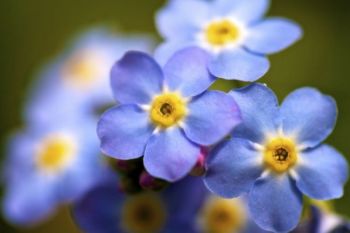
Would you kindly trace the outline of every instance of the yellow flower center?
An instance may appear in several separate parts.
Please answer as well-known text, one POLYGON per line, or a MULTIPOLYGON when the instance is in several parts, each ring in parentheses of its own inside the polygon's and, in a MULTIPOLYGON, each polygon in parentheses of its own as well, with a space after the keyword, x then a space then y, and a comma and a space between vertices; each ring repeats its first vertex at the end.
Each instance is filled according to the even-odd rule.
POLYGON ((279 137, 271 140, 266 144, 264 152, 264 162, 267 167, 273 171, 277 173, 282 173, 287 171, 295 165, 297 161, 298 157, 298 151, 296 145, 293 140, 287 138, 279 137))
POLYGON ((150 114, 151 121, 158 126, 165 128, 172 126, 178 123, 186 116, 187 110, 186 102, 181 96, 176 93, 165 93, 154 98, 154 99, 151 105, 150 114))
POLYGON ((246 213, 244 207, 239 199, 224 199, 217 197, 212 197, 205 205, 202 211, 202 228, 205 233, 234 233, 238 232, 245 226, 246 220, 246 213))
POLYGON ((236 25, 232 22, 229 20, 225 19, 225 20, 218 21, 210 23, 209 25, 206 29, 206 36, 208 41, 211 45, 218 46, 223 46, 229 43, 235 42, 239 37, 240 35, 240 31, 237 25, 236 25))
POLYGON ((49 135, 48 137, 44 138, 37 148, 36 164, 39 169, 45 172, 51 173, 55 173, 63 170, 67 167, 74 157, 76 150, 75 146, 72 140, 64 135, 49 135))
POLYGON ((126 232, 133 233, 155 233, 160 232, 164 225, 166 220, 166 213, 165 208, 162 201, 157 195, 149 193, 143 193, 135 196, 129 197, 122 208, 122 225, 126 232))
POLYGON ((104 67, 101 63, 100 59, 102 59, 101 55, 100 55, 95 52, 83 51, 72 56, 67 62, 63 70, 63 76, 65 80, 72 85, 76 87, 84 88, 93 86, 93 83, 99 78, 104 75, 105 72, 103 71, 104 67))

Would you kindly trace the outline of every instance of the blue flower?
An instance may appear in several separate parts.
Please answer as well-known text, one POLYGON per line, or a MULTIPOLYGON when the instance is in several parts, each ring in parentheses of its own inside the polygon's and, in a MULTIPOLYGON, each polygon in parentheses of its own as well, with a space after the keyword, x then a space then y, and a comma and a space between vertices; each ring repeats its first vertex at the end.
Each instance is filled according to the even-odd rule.
POLYGON ((39 73, 39 78, 34 84, 28 98, 29 100, 25 110, 25 118, 30 123, 35 123, 52 122, 51 118, 56 119, 65 118, 67 113, 76 114, 78 123, 81 118, 91 117, 97 120, 97 113, 113 103, 113 96, 110 90, 109 76, 110 70, 116 59, 118 59, 127 51, 133 49, 144 51, 150 51, 153 46, 152 40, 146 36, 142 35, 130 35, 132 36, 114 34, 106 28, 94 28, 80 35, 56 58, 51 61, 44 70, 39 73))
POLYGON ((268 232, 259 228, 252 220, 249 214, 247 206, 247 202, 245 197, 238 198, 228 199, 221 198, 213 195, 207 195, 206 199, 198 213, 198 227, 199 232, 204 233, 260 233, 266 233, 268 232))
POLYGON ((176 233, 180 232, 195 233, 195 217, 200 207, 207 192, 199 178, 189 177, 177 183, 172 184, 164 190, 160 192, 149 192, 145 191, 141 193, 129 196, 119 192, 117 186, 117 179, 112 177, 109 181, 97 187, 90 192, 74 206, 73 215, 77 223, 84 232, 91 233, 156 233, 176 233))
POLYGON ((86 192, 100 181, 107 170, 106 166, 99 155, 98 142, 95 135, 91 133, 95 127, 95 122, 84 122, 82 119, 78 125, 70 125, 62 119, 53 126, 44 125, 40 128, 30 128, 17 132, 10 140, 8 152, 8 157, 4 168, 5 174, 5 192, 3 206, 4 214, 8 220, 15 224, 24 225, 31 225, 42 221, 51 216, 51 215, 59 205, 72 202, 78 199, 86 192))
POLYGON ((149 56, 140 52, 129 52, 118 62, 114 66, 111 73, 111 83, 115 98, 121 104, 104 113, 98 124, 98 135, 101 141, 101 146, 103 153, 118 159, 128 160, 138 158, 144 155, 143 161, 146 169, 152 176, 170 181, 176 181, 183 177, 192 169, 200 155, 200 145, 210 145, 216 143, 228 134, 240 121, 240 113, 232 97, 222 92, 216 91, 205 91, 215 79, 208 72, 205 65, 208 57, 205 52, 197 48, 189 48, 174 55, 163 69, 149 56))
POLYGON ((207 172, 205 176, 205 182, 208 188, 215 193, 224 197, 236 197, 248 192, 250 211, 255 222, 263 229, 276 232, 286 232, 291 230, 297 225, 302 209, 302 195, 304 194, 312 198, 321 200, 337 198, 343 196, 343 186, 348 176, 348 169, 346 161, 339 152, 329 145, 321 144, 333 130, 337 116, 337 109, 335 101, 330 97, 324 95, 312 88, 301 88, 290 94, 279 108, 277 99, 273 92, 264 85, 253 84, 247 87, 235 90, 230 93, 235 99, 241 111, 243 123, 234 129, 230 140, 222 143, 209 155, 207 163, 207 172))
POLYGON ((232 79, 244 81, 255 81, 264 75, 269 68, 269 62, 265 55, 275 53, 284 49, 300 39, 302 32, 299 26, 287 19, 274 17, 274 18, 261 19, 269 7, 270 0, 215 0, 211 1, 197 0, 172 0, 169 4, 158 13, 156 19, 157 26, 160 33, 165 39, 165 43, 158 48, 156 52, 156 58, 162 63, 166 61, 176 51, 189 46, 198 46, 205 49, 211 54, 209 65, 209 70, 214 76, 226 79, 232 79))
POLYGON ((350 221, 347 219, 339 215, 331 210, 323 208, 316 203, 316 205, 312 206, 311 209, 311 222, 310 227, 308 232, 317 233, 345 233, 350 232, 350 221))

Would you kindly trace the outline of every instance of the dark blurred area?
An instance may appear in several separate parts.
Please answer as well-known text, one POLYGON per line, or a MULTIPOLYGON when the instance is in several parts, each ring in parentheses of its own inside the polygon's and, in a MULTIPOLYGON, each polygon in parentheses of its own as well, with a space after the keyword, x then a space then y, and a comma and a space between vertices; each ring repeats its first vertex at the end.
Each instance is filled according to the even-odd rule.
MULTIPOLYGON (((84 0, 71 1, 67 0, 56 1, 36 0, 29 1, 13 0, 2 0, 0 4, 1 35, 0 39, 1 53, 0 57, 1 75, 0 95, 1 109, 0 127, 1 145, 1 161, 6 155, 5 149, 6 137, 10 131, 21 126, 22 111, 27 89, 42 65, 49 59, 57 55, 71 37, 80 31, 96 25, 105 24, 110 25, 124 32, 146 32, 157 36, 154 24, 154 13, 166 1, 114 0, 102 0, 98 1, 84 0)), ((350 2, 346 0, 287 0, 281 1, 273 0, 269 15, 286 17, 295 20, 304 28, 304 37, 300 42, 281 53, 271 56, 272 68, 261 81, 266 83, 279 95, 280 99, 293 90, 302 86, 313 86, 318 88, 323 92, 332 95, 337 101, 340 112, 336 129, 327 142, 332 144, 350 160, 349 134, 350 130, 350 93, 348 89, 350 85, 350 28, 350 2)), ((16 229, 10 226, 0 217, 0 232, 8 233, 15 232, 78 232, 69 216, 69 210, 63 209, 56 217, 39 227, 27 230, 16 229)), ((350 215, 350 184, 348 183, 344 197, 336 202, 336 209, 342 214, 350 215)), ((232 83, 225 82, 220 85, 225 90, 232 88, 232 83)))

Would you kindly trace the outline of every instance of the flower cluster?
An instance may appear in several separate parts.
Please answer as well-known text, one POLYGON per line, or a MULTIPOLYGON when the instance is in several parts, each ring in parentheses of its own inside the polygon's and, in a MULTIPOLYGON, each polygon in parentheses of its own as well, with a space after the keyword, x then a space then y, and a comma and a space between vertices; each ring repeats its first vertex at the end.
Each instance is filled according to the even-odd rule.
POLYGON ((154 56, 148 54, 153 43, 146 37, 119 38, 106 30, 98 29, 84 35, 71 47, 44 70, 30 95, 25 112, 26 128, 17 132, 10 140, 6 169, 6 192, 4 202, 4 213, 11 222, 18 224, 33 224, 45 220, 60 204, 73 204, 72 215, 79 227, 86 232, 97 233, 200 233, 329 232, 335 229, 350 230, 347 221, 327 211, 316 200, 323 201, 342 197, 344 185, 348 178, 348 165, 341 153, 323 142, 334 130, 338 112, 335 100, 314 88, 306 87, 295 90, 280 104, 274 93, 266 84, 254 83, 266 73, 270 66, 267 56, 287 48, 301 38, 302 30, 296 23, 284 18, 263 18, 271 1, 265 0, 170 0, 156 15, 156 26, 165 41, 155 51, 154 56), (243 86, 227 93, 211 89, 212 84, 220 79, 241 81, 243 86), (325 222, 328 217, 338 219, 330 228, 325 222), (308 214, 302 215, 303 207, 308 214))

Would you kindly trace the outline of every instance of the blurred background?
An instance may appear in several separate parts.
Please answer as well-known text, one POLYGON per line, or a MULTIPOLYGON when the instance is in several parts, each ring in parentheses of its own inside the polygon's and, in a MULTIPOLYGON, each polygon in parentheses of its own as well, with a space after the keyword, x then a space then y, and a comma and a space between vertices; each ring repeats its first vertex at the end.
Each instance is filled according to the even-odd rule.
MULTIPOLYGON (((27 90, 36 73, 45 62, 59 53, 70 39, 77 33, 92 26, 106 24, 124 32, 145 32, 155 36, 159 41, 154 24, 154 13, 166 1, 114 0, 102 0, 98 1, 84 0, 62 0, 58 1, 36 0, 27 1, 19 0, 1 0, 0 5, 0 42, 1 50, 0 61, 1 73, 0 96, 1 115, 0 122, 0 145, 1 149, 0 162, 5 156, 5 144, 8 133, 22 124, 21 116, 27 90)), ((327 142, 335 146, 350 160, 350 103, 350 58, 350 2, 346 0, 286 0, 282 1, 272 0, 272 7, 268 15, 288 17, 301 24, 304 30, 304 38, 295 45, 281 53, 271 56, 272 68, 261 81, 266 83, 279 95, 280 99, 296 88, 303 86, 314 86, 334 97, 337 101, 340 112, 336 129, 327 142)), ((68 209, 63 208, 52 220, 40 226, 30 229, 20 229, 10 226, 0 217, 0 232, 8 233, 15 232, 79 232, 70 218, 68 209)), ((336 208, 340 213, 350 216, 350 183, 348 183, 344 197, 336 202, 336 208)), ((224 82, 219 85, 224 91, 232 88, 231 83, 224 82)))

